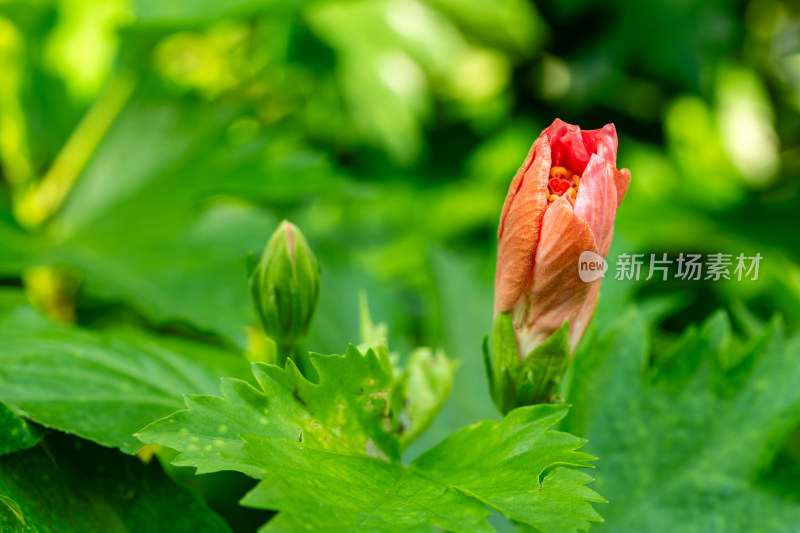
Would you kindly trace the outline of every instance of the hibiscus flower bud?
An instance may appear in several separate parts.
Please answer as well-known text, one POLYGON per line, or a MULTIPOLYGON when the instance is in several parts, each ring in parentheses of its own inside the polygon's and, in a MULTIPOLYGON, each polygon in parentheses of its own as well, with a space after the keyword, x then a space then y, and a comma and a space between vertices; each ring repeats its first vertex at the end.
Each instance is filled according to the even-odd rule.
POLYGON ((288 221, 283 221, 271 237, 258 264, 252 271, 250 277, 250 290, 256 308, 266 333, 280 348, 291 347, 304 338, 308 331, 316 309, 320 293, 320 269, 316 258, 300 230, 288 221))
POLYGON ((487 362, 494 400, 504 412, 515 406, 550 400, 594 312, 601 279, 584 282, 579 275, 579 259, 582 253, 590 252, 605 259, 610 246, 616 212, 627 190, 630 180, 630 171, 616 168, 617 137, 613 123, 597 130, 581 131, 579 127, 557 119, 537 139, 522 166, 512 181, 502 211, 498 233, 498 257, 495 282, 495 323, 492 334, 493 360, 487 362), (535 373, 539 359, 549 362, 535 373))

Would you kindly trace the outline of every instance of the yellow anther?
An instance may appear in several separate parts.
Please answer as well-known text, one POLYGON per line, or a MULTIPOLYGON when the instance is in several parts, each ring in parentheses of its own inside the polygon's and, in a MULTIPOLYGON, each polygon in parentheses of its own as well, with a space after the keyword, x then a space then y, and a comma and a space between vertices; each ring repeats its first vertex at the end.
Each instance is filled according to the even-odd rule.
POLYGON ((572 199, 575 200, 577 195, 577 191, 575 188, 571 187, 570 187, 567 192, 572 199))
POLYGON ((558 196, 551 194, 548 198, 548 202, 552 203, 558 199, 558 196))
POLYGON ((558 177, 564 179, 568 179, 573 173, 564 167, 556 166, 558 167, 552 167, 550 171, 550 177, 558 177))

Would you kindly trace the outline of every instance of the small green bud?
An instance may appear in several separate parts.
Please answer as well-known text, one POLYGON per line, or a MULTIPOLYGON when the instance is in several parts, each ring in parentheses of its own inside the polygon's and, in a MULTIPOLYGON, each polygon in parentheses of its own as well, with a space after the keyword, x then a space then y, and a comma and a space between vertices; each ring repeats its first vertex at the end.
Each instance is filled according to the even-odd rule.
POLYGON ((288 221, 283 221, 271 237, 260 260, 251 273, 250 278, 250 288, 252 297, 266 333, 280 347, 291 347, 303 339, 307 334, 318 303, 320 291, 320 269, 316 258, 300 230, 288 221))
POLYGON ((393 412, 398 416, 402 431, 400 435, 401 448, 405 448, 428 428, 442 408, 451 390, 454 370, 457 366, 440 350, 434 351, 426 347, 414 349, 407 362, 404 371, 396 383, 393 393, 393 412))

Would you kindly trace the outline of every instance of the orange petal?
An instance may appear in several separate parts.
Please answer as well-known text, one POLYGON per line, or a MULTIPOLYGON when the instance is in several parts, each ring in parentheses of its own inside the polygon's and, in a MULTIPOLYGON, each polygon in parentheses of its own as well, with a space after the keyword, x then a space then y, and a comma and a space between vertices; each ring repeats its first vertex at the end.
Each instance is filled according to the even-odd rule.
POLYGON ((520 357, 524 358, 534 348, 545 340, 562 325, 565 319, 569 319, 571 323, 577 319, 594 286, 600 283, 599 279, 589 283, 581 281, 578 270, 579 257, 583 251, 598 252, 592 232, 587 222, 575 214, 567 196, 562 196, 548 208, 543 218, 540 241, 536 251, 530 288, 525 297, 514 307, 513 316, 520 346, 520 357))
POLYGON ((618 208, 625 196, 629 186, 631 178, 630 171, 627 169, 618 170, 615 168, 613 169, 615 186, 617 191, 617 206, 618 208))
POLYGON ((588 296, 576 318, 570 324, 570 345, 573 352, 583 336, 593 316, 598 299, 601 279, 591 283, 591 288, 588 296))
POLYGON ((512 181, 502 212, 498 234, 498 257, 495 284, 495 313, 509 311, 524 293, 528 285, 533 265, 533 258, 540 235, 542 220, 547 204, 547 188, 551 158, 549 138, 543 134, 534 144, 525 162, 512 181))

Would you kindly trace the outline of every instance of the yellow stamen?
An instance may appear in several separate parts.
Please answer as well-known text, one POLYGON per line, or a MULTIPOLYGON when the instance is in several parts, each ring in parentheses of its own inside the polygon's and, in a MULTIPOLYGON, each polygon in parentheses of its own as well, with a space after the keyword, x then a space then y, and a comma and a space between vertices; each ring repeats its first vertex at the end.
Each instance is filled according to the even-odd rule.
POLYGON ((568 179, 573 173, 564 167, 556 166, 558 167, 552 167, 550 171, 550 177, 559 177, 563 179, 568 179))
POLYGON ((558 199, 558 196, 551 194, 548 198, 548 202, 552 203, 558 199))

